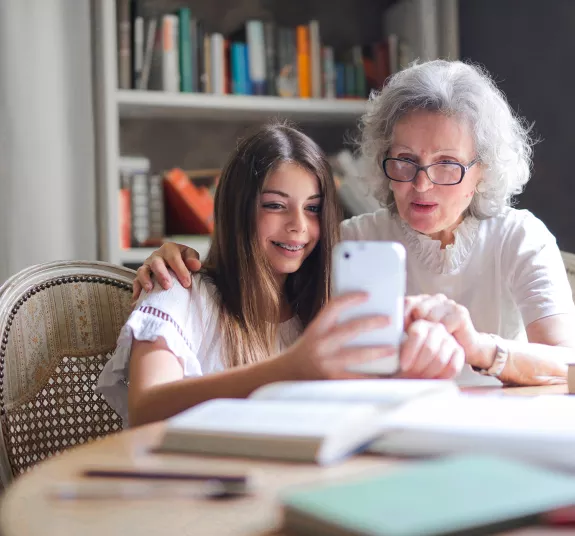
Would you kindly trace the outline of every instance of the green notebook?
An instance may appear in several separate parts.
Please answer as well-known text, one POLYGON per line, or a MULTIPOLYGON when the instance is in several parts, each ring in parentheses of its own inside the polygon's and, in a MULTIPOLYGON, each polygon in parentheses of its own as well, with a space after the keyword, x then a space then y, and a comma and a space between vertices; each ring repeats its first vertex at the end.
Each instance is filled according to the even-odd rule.
POLYGON ((290 534, 321 536, 325 535, 352 536, 389 536, 487 534, 536 522, 539 514, 563 506, 575 504, 575 477, 519 462, 492 456, 464 455, 413 463, 382 475, 288 492, 282 497, 285 527, 290 534))

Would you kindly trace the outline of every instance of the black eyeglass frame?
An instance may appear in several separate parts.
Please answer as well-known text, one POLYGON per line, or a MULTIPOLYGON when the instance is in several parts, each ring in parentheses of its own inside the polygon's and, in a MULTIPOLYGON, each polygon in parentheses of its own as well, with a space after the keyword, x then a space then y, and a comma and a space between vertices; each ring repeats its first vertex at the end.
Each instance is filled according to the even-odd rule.
POLYGON ((382 168, 387 178, 396 182, 406 183, 414 181, 420 171, 424 171, 429 181, 440 186, 453 186, 461 183, 468 170, 480 160, 478 156, 467 165, 464 165, 458 162, 437 162, 425 166, 421 166, 410 160, 400 158, 386 157, 382 162, 382 168), (439 183, 432 180, 427 170, 431 167, 439 165, 444 165, 447 163, 459 166, 461 170, 461 177, 457 182, 449 183, 439 183), (401 180, 392 178, 388 173, 386 167, 386 163, 389 161, 398 161, 408 163, 412 165, 416 168, 414 175, 410 180, 401 180))

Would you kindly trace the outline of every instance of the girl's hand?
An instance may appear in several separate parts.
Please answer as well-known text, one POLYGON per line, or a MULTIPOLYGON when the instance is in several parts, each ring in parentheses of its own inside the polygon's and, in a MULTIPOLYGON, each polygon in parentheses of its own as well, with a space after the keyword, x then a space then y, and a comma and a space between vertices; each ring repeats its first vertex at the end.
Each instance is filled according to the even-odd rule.
POLYGON ((137 300, 142 290, 143 289, 150 290, 154 287, 150 276, 154 275, 157 280, 164 289, 170 289, 172 282, 172 278, 168 272, 168 268, 172 269, 182 286, 186 288, 191 285, 190 271, 197 272, 201 268, 201 264, 198 252, 192 248, 172 242, 166 242, 157 250, 152 253, 137 270, 137 276, 133 283, 133 300, 137 300))
POLYGON ((333 298, 308 326, 301 337, 287 350, 278 357, 290 370, 289 376, 298 379, 314 380, 323 379, 342 379, 364 377, 347 371, 348 367, 383 357, 395 355, 396 349, 390 346, 360 347, 345 347, 347 343, 360 333, 385 327, 390 323, 388 317, 382 316, 370 316, 338 323, 337 319, 344 310, 363 302, 367 299, 367 294, 356 292, 333 298))
POLYGON ((400 349, 400 376, 407 378, 430 379, 452 379, 460 373, 465 363, 465 354, 463 349, 442 324, 423 320, 414 320, 406 328, 406 337, 400 349))
POLYGON ((419 320, 424 320, 442 324, 448 333, 452 335, 463 349, 465 353, 466 363, 483 368, 485 365, 484 361, 485 345, 484 337, 475 329, 468 310, 463 306, 441 294, 430 296, 426 295, 407 297, 405 305, 405 322, 406 330, 413 323, 419 320))

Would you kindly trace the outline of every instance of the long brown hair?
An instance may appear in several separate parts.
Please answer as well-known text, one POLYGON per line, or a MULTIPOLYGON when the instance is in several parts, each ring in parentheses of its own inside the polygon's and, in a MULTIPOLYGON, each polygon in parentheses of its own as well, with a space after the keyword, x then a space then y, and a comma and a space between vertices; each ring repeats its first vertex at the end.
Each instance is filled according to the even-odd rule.
POLYGON ((329 297, 332 248, 339 238, 339 223, 341 218, 332 171, 323 152, 313 140, 290 126, 275 123, 261 128, 254 134, 240 141, 223 169, 215 194, 215 229, 211 246, 204 264, 203 272, 215 285, 219 292, 220 306, 219 326, 223 337, 222 350, 226 364, 230 367, 257 362, 273 354, 276 349, 276 337, 280 314, 281 297, 284 292, 293 313, 298 316, 304 328, 326 303, 329 297), (257 236, 257 212, 259 196, 267 176, 275 171, 283 162, 296 164, 317 177, 321 194, 323 198, 320 219, 320 241, 296 273, 288 275, 284 289, 279 289, 268 262, 260 247, 257 236))

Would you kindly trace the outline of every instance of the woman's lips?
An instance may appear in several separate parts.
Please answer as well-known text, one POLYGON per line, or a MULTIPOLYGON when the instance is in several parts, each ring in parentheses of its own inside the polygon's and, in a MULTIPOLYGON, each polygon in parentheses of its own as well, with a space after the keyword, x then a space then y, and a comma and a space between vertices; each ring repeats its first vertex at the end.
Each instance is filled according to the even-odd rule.
POLYGON ((419 213, 428 214, 434 211, 438 205, 436 203, 422 202, 411 202, 410 204, 413 211, 419 213))

